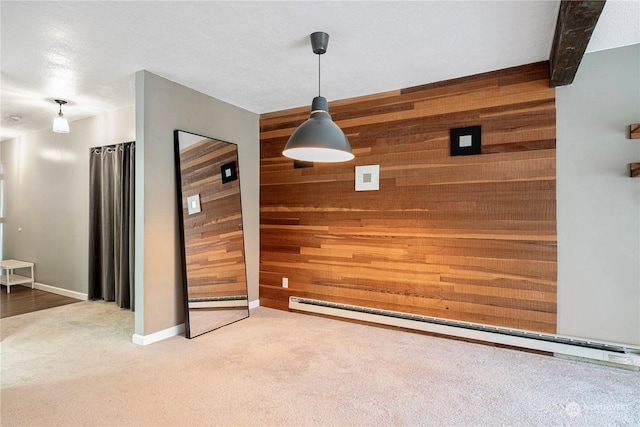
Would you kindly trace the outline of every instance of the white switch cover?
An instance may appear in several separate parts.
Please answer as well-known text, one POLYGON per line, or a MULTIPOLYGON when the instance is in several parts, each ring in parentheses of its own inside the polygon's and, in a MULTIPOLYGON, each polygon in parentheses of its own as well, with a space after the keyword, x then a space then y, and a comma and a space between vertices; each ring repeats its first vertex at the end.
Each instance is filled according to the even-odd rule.
POLYGON ((282 287, 284 288, 288 288, 288 278, 284 277, 282 279, 282 287))
POLYGON ((201 208, 200 203, 199 194, 197 194, 187 198, 187 202, 188 212, 189 215, 195 214, 201 212, 201 208))

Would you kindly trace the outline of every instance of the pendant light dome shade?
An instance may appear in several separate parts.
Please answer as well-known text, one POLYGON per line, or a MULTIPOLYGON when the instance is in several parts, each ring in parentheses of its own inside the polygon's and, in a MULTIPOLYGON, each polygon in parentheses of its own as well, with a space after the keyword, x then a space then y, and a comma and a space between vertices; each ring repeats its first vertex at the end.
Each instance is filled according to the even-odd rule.
POLYGON ((328 104, 326 98, 320 96, 313 99, 310 118, 300 125, 290 137, 283 152, 283 156, 298 160, 313 162, 340 162, 354 159, 348 139, 342 130, 332 120, 328 112, 328 104))
POLYGON ((59 104, 60 107, 58 115, 54 118, 53 125, 53 132, 58 133, 69 133, 69 126, 68 122, 66 118, 65 119, 61 110, 62 105, 66 104, 68 102, 61 100, 55 100, 55 102, 59 104))
POLYGON ((328 101, 320 95, 320 56, 326 52, 329 38, 329 34, 322 32, 314 32, 310 37, 313 52, 318 55, 318 96, 313 99, 310 117, 295 130, 289 139, 283 151, 283 155, 292 159, 310 162, 340 162, 352 160, 354 156, 346 135, 332 119, 328 112, 328 101))

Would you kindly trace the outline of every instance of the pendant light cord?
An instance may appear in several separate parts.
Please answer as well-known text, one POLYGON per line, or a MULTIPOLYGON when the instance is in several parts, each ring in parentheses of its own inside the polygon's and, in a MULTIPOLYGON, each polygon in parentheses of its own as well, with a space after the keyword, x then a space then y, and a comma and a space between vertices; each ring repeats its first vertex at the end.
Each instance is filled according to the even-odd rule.
POLYGON ((318 96, 321 96, 321 84, 320 86, 321 78, 321 71, 320 60, 321 56, 322 55, 318 54, 318 96))

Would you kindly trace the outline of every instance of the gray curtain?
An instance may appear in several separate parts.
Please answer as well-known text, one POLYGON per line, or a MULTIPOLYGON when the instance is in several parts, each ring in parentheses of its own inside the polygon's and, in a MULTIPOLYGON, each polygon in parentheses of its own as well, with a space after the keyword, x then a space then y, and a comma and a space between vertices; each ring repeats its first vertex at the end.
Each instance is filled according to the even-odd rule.
POLYGON ((134 250, 135 142, 129 142, 110 146, 92 148, 90 152, 90 221, 89 274, 89 298, 116 302, 120 307, 134 309, 134 250))

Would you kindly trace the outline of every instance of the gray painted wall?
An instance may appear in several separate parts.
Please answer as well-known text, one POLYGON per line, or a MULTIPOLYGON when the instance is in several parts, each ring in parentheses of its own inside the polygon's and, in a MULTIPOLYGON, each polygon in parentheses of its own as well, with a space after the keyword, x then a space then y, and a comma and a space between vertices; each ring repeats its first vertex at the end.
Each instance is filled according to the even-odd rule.
POLYGON ((640 162, 640 141, 628 139, 628 126, 633 123, 640 123, 640 44, 585 55, 573 85, 557 88, 557 191, 558 263, 558 334, 623 343, 640 345, 640 178, 629 178, 629 162, 640 162))
MULTIPOLYGON (((88 288, 89 148, 135 140, 135 108, 131 107, 71 122, 69 134, 56 134, 49 128, 2 142, 0 161, 4 168, 5 211, 3 244, 3 258, 35 262, 35 276, 37 282, 86 295, 88 288)), ((55 108, 52 104, 52 118, 55 108)))
POLYGON ((136 335, 144 336, 159 332, 183 323, 183 300, 179 265, 180 260, 173 147, 173 130, 178 129, 203 135, 238 144, 246 260, 248 273, 249 301, 258 300, 259 236, 259 116, 255 114, 165 79, 146 71, 141 71, 136 74, 136 185, 139 190, 136 194, 136 335))

